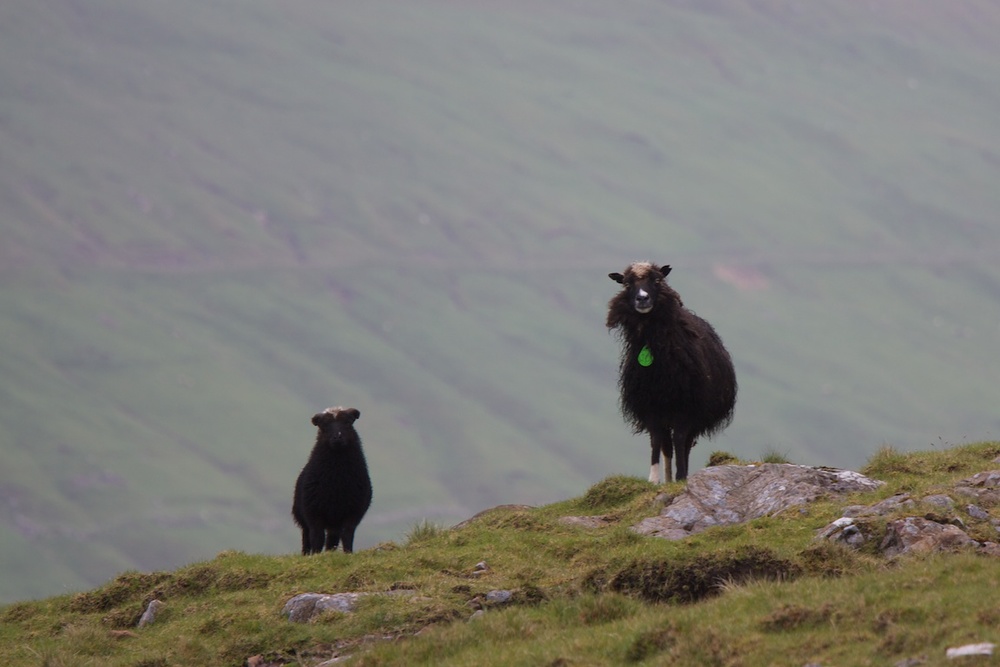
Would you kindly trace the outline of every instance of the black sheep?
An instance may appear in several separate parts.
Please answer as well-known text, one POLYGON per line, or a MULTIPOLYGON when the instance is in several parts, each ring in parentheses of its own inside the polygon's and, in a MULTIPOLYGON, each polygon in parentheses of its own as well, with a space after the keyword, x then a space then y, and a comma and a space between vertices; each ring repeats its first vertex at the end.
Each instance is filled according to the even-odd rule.
POLYGON ((608 274, 624 288, 610 301, 606 325, 610 329, 617 329, 623 344, 619 378, 620 404, 624 418, 636 433, 649 432, 652 452, 649 480, 658 484, 660 452, 665 456, 665 480, 671 482, 671 459, 676 455, 677 480, 687 479, 690 450, 700 436, 711 436, 731 423, 737 392, 737 384, 732 361, 720 338, 709 323, 684 307, 679 295, 665 282, 671 266, 658 267, 646 262, 635 262, 623 273, 608 274))
POLYGON ((324 547, 329 551, 335 550, 341 541, 345 553, 352 553, 355 530, 370 506, 372 497, 372 486, 359 436, 353 425, 360 416, 358 409, 334 407, 312 416, 312 423, 318 427, 317 438, 309 459, 297 478, 292 511, 293 518, 302 531, 302 555, 321 552, 324 547))

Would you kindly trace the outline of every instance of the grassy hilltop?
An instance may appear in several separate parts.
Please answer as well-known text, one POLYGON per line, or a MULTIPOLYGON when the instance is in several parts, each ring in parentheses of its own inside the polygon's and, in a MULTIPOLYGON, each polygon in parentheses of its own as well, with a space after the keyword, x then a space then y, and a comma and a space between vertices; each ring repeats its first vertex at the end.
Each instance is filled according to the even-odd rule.
POLYGON ((605 276, 637 258, 666 262, 684 302, 715 325, 735 358, 741 391, 733 427, 694 451, 694 467, 716 446, 749 458, 771 449, 803 462, 857 467, 884 443, 905 449, 996 437, 1000 278, 1000 41, 1000 9, 992 2, 807 5, 789 2, 506 2, 501 6, 389 1, 372 3, 51 0, 0 6, 0 474, 0 602, 87 589, 123 571, 171 569, 228 550, 267 554, 293 553, 298 541, 289 513, 292 484, 312 442, 311 414, 335 403, 357 407, 375 487, 375 503, 358 536, 359 549, 399 538, 418 520, 451 523, 498 503, 546 504, 574 495, 612 474, 644 474, 647 445, 627 432, 616 410, 617 342, 603 330, 605 305, 615 287, 605 276))
MULTIPOLYGON (((1000 573, 1000 560, 970 551, 885 559, 877 553, 877 533, 860 552, 812 538, 848 504, 869 504, 903 491, 918 499, 931 493, 948 493, 956 481, 995 467, 1000 444, 995 441, 935 452, 902 454, 887 447, 873 456, 864 472, 888 482, 880 491, 816 504, 737 526, 713 529, 678 542, 638 536, 627 527, 661 507, 660 492, 679 493, 681 484, 657 488, 637 478, 616 476, 594 485, 583 496, 534 509, 510 506, 493 510, 448 531, 425 523, 413 528, 403 543, 387 542, 349 556, 339 552, 306 557, 250 555, 232 550, 173 571, 127 572, 91 591, 0 607, 0 657, 6 665, 239 665, 256 655, 258 665, 315 665, 337 656, 352 665, 642 665, 719 666, 886 665, 917 658, 921 664, 943 664, 946 648, 996 640, 1000 606, 991 591, 1000 573), (328 611, 308 623, 290 623, 280 613, 285 602, 301 592, 365 592, 353 613, 328 611), (602 515, 606 523, 597 529, 568 525, 559 518, 572 515, 602 515), (153 624, 136 629, 136 621, 152 598, 164 603, 153 624), (489 591, 511 591, 509 602, 492 602, 489 591)), ((973 518, 958 506, 951 512, 977 540, 996 538, 992 522, 973 518)), ((1000 656, 976 658, 976 665, 1000 665, 1000 656)))

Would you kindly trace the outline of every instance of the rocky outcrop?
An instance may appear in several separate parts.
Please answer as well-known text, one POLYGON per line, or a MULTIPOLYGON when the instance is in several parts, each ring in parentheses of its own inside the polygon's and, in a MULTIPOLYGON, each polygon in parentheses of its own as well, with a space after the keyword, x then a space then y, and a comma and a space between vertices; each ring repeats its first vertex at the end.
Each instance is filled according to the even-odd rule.
MULTIPOLYGON (((657 516, 645 519, 631 528, 640 534, 668 539, 682 539, 711 527, 736 524, 767 516, 773 516, 819 499, 877 490, 883 483, 852 471, 783 464, 764 464, 744 466, 727 465, 705 468, 692 475, 685 490, 662 509, 657 516)), ((992 541, 978 541, 968 534, 966 522, 987 522, 1000 532, 1000 520, 993 517, 988 508, 1000 506, 1000 470, 979 473, 956 483, 947 493, 937 493, 916 498, 906 493, 897 494, 870 505, 850 505, 843 509, 842 516, 818 531, 816 539, 839 542, 856 549, 875 539, 878 552, 889 558, 910 554, 971 548, 990 555, 1000 555, 1000 545, 992 541)), ((603 517, 566 517, 564 523, 592 527, 604 525, 603 517)))
POLYGON ((968 534, 966 522, 987 522, 993 532, 1000 531, 1000 521, 992 516, 986 507, 1000 505, 1000 471, 987 471, 957 482, 950 493, 939 493, 913 499, 909 494, 898 494, 869 506, 850 506, 845 508, 842 516, 819 531, 815 539, 839 542, 856 549, 873 539, 878 539, 877 551, 886 557, 893 558, 904 555, 956 550, 968 548, 993 556, 1000 555, 1000 544, 989 540, 977 541, 968 534), (887 516, 911 513, 911 516, 898 516, 886 522, 883 530, 880 524, 887 516), (954 496, 961 497, 963 501, 956 501, 954 496), (929 511, 918 512, 922 508, 929 511))
POLYGON ((633 530, 641 534, 669 539, 681 539, 711 527, 737 524, 765 516, 773 516, 822 498, 878 489, 883 483, 852 471, 787 464, 763 464, 742 466, 727 465, 706 468, 698 471, 689 478, 686 490, 676 497, 655 517, 648 518, 633 526, 633 530))

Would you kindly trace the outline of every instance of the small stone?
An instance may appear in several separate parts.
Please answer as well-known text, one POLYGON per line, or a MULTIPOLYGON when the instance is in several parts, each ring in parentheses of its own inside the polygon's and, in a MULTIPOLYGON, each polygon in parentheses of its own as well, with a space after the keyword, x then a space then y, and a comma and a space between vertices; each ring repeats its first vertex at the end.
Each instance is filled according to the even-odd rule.
POLYGON ((472 614, 468 620, 471 622, 472 621, 479 619, 483 617, 485 613, 483 609, 479 609, 472 614))
POLYGON ((954 507, 955 503, 949 496, 942 494, 934 494, 923 498, 923 502, 940 508, 947 509, 954 507))
POLYGON ((488 603, 497 605, 506 603, 510 601, 512 597, 512 592, 508 590, 492 590, 487 593, 486 598, 488 603))
POLYGON ((489 568, 486 562, 484 561, 480 561, 474 566, 474 570, 477 571, 484 571, 489 570, 489 568))
POLYGON ((995 648, 995 644, 989 643, 977 643, 954 648, 950 648, 946 650, 946 658, 951 659, 967 656, 984 655, 992 655, 995 648))
POLYGON ((156 616, 159 611, 165 604, 160 601, 155 599, 151 601, 142 615, 138 623, 138 627, 141 628, 154 622, 156 616))
POLYGON ((990 514, 982 508, 974 504, 968 504, 965 509, 968 514, 974 519, 985 520, 990 519, 990 514))

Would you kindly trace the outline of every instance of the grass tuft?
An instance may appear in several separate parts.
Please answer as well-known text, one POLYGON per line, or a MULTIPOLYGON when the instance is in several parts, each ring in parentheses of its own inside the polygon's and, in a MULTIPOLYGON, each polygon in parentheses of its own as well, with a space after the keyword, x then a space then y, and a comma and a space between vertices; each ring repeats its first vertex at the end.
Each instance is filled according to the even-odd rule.
POLYGON ((406 535, 406 545, 410 546, 432 540, 442 535, 445 531, 444 527, 438 524, 429 521, 425 519, 415 524, 406 535))
POLYGON ((762 463, 783 464, 787 464, 791 462, 788 458, 788 451, 780 452, 772 448, 768 448, 763 453, 761 459, 762 463))

